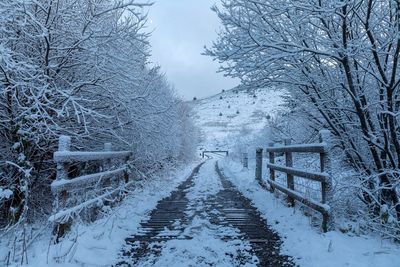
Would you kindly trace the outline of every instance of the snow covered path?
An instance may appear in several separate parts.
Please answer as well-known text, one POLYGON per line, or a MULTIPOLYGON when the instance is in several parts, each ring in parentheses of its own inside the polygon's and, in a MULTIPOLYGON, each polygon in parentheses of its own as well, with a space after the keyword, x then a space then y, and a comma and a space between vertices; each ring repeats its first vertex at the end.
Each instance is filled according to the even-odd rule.
POLYGON ((242 196, 232 183, 219 175, 215 160, 209 160, 194 170, 193 174, 168 197, 159 202, 156 209, 151 212, 149 219, 141 223, 141 229, 138 234, 127 239, 127 243, 123 250, 118 266, 258 266, 294 266, 289 256, 280 255, 281 242, 278 235, 266 226, 265 222, 255 208, 251 205, 249 200, 242 196))

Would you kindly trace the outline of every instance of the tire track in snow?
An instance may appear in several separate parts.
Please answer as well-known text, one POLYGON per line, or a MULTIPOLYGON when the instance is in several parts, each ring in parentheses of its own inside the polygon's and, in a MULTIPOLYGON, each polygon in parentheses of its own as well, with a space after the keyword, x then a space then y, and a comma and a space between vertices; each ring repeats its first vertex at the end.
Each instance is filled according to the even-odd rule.
POLYGON ((152 212, 149 220, 142 222, 140 234, 126 239, 127 243, 123 250, 121 261, 116 266, 258 266, 293 266, 290 257, 279 255, 280 239, 278 235, 269 229, 254 207, 251 206, 250 201, 243 197, 233 185, 219 173, 216 160, 209 160, 195 168, 191 176, 174 191, 171 196, 162 200, 152 212))

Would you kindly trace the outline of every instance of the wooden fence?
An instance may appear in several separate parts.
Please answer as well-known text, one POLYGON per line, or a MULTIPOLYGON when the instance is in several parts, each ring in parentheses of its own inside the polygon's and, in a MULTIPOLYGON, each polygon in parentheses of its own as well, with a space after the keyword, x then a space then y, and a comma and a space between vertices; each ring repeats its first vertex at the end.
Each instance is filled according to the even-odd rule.
POLYGON ((216 150, 212 151, 203 151, 202 154, 202 158, 206 157, 205 156, 205 154, 211 153, 213 154, 217 154, 222 153, 226 155, 227 156, 229 156, 229 151, 225 151, 216 150))
MULTIPOLYGON (((266 149, 269 156, 269 162, 267 166, 269 170, 269 177, 267 181, 272 192, 278 190, 287 195, 288 206, 294 206, 297 201, 321 213, 323 217, 322 226, 322 230, 325 232, 333 229, 334 225, 333 219, 329 205, 332 200, 332 184, 330 156, 331 146, 330 137, 330 132, 323 129, 320 133, 320 143, 300 145, 291 145, 289 140, 285 140, 285 146, 275 146, 271 144, 266 149), (293 168, 293 153, 316 153, 320 155, 320 172, 314 172, 301 169, 293 168), (306 197, 295 189, 295 178, 301 178, 321 183, 321 202, 315 201, 306 197), (275 181, 276 176, 275 171, 286 173, 286 186, 275 181), (275 153, 283 153, 285 157, 285 166, 275 164, 275 153)), ((256 154, 256 179, 262 184, 262 149, 258 148, 256 154)))
POLYGON ((70 151, 71 145, 71 138, 68 136, 60 136, 58 151, 54 153, 54 160, 57 164, 57 174, 56 179, 51 185, 52 192, 55 196, 53 216, 52 214, 48 220, 56 224, 57 236, 63 235, 66 227, 72 217, 78 214, 85 209, 96 205, 101 201, 105 200, 119 194, 126 187, 129 182, 128 164, 127 163, 132 154, 130 151, 112 151, 112 144, 108 143, 104 144, 104 151, 89 152, 77 151, 70 151), (96 162, 101 168, 96 168, 95 173, 74 177, 70 177, 71 173, 71 165, 75 163, 87 163, 90 162, 96 162), (102 193, 100 195, 90 194, 93 197, 88 199, 83 196, 76 196, 77 191, 83 191, 85 196, 87 192, 93 193, 94 188, 102 193), (75 197, 74 201, 69 201, 72 195, 75 197))

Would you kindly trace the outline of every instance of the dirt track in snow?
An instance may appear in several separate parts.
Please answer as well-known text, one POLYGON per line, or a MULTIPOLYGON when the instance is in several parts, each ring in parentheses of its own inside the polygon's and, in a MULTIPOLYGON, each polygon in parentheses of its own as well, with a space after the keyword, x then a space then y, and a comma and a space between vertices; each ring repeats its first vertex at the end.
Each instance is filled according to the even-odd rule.
POLYGON ((214 160, 209 160, 194 169, 191 176, 184 182, 168 197, 160 201, 157 206, 149 215, 148 219, 142 222, 139 234, 126 239, 126 244, 121 255, 121 259, 117 266, 294 266, 291 258, 280 253, 281 240, 279 236, 267 226, 266 222, 251 204, 218 169, 218 163, 214 160))

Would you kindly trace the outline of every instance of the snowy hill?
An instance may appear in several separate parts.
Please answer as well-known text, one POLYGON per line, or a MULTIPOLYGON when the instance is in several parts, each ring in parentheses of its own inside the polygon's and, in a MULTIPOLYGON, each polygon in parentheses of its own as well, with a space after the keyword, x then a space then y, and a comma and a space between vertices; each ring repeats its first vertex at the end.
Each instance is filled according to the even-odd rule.
POLYGON ((229 149, 232 145, 230 139, 245 130, 254 134, 264 128, 270 118, 274 116, 282 108, 281 104, 283 103, 282 97, 283 93, 275 90, 255 90, 251 92, 244 90, 233 89, 204 99, 199 100, 195 100, 191 102, 194 112, 194 119, 198 127, 200 127, 202 136, 201 148, 208 149, 229 149))

